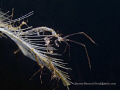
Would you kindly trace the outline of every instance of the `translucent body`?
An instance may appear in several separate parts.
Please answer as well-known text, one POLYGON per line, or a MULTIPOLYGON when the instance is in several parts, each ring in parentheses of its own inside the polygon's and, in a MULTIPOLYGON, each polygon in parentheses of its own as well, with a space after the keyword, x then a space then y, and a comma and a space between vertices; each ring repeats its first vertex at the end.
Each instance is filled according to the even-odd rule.
POLYGON ((39 66, 40 66, 42 70, 44 66, 45 67, 49 69, 51 71, 52 75, 51 79, 57 78, 58 80, 61 79, 63 83, 67 88, 69 90, 69 85, 74 84, 71 81, 70 77, 69 77, 68 73, 65 72, 59 69, 60 68, 70 70, 72 69, 70 68, 65 67, 65 64, 67 64, 62 62, 64 61, 60 59, 55 57, 55 56, 59 56, 62 54, 60 54, 53 52, 57 50, 53 45, 52 47, 51 40, 52 38, 56 38, 56 41, 55 39, 54 43, 58 48, 59 46, 58 42, 65 42, 68 47, 70 45, 66 42, 69 41, 74 42, 83 46, 85 49, 88 59, 90 70, 91 68, 90 61, 85 44, 79 43, 68 39, 66 38, 72 35, 78 34, 82 34, 86 36, 88 38, 94 43, 95 43, 90 37, 83 32, 76 33, 62 37, 58 34, 52 29, 47 27, 39 27, 35 28, 29 27, 22 29, 22 25, 24 25, 28 26, 26 22, 23 21, 19 26, 15 27, 12 25, 16 22, 23 20, 23 19, 28 17, 32 15, 33 13, 33 11, 17 19, 11 20, 8 18, 11 17, 7 15, 0 11, 0 31, 5 34, 13 40, 18 46, 25 56, 26 56, 37 62, 39 66), (44 34, 47 32, 49 32, 49 34, 44 34))
POLYGON ((1 16, 0 21, 0 31, 5 34, 13 40, 18 46, 25 56, 26 56, 37 62, 40 67, 46 66, 44 67, 47 67, 51 72, 55 72, 53 74, 55 75, 52 75, 57 77, 54 77, 62 80, 64 85, 65 85, 69 90, 68 85, 72 84, 69 79, 70 79, 68 75, 64 73, 65 72, 60 70, 56 67, 60 67, 66 69, 71 69, 69 68, 64 67, 64 62, 63 64, 61 59, 53 58, 52 56, 55 55, 60 55, 58 54, 53 52, 54 49, 55 51, 55 48, 51 46, 49 46, 49 48, 51 51, 50 53, 47 52, 48 48, 47 48, 49 44, 51 42, 50 41, 46 41, 45 37, 55 37, 56 33, 54 30, 46 27, 41 27, 29 29, 29 26, 28 28, 24 30, 25 29, 21 29, 21 26, 27 23, 23 22, 17 27, 13 27, 12 24, 13 23, 17 21, 21 20, 28 17, 33 14, 31 12, 17 19, 13 20, 8 20, 8 19, 5 14, 1 12, 0 15, 1 16), (44 31, 47 31, 52 33, 49 35, 44 35, 39 34, 44 31), (45 42, 48 44, 44 44, 40 42, 45 42), (51 56, 48 56, 49 53, 51 56), (50 42, 49 43, 48 43, 46 42, 50 42))

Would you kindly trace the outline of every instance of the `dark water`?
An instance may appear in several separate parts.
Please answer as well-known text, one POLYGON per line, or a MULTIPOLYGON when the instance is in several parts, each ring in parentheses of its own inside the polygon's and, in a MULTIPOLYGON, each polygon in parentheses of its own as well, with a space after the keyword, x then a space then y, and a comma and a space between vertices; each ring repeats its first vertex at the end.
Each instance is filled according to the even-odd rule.
MULTIPOLYGON (((81 90, 100 89, 98 90, 113 88, 120 88, 120 77, 119 79, 120 71, 120 52, 119 54, 120 48, 120 42, 119 37, 120 27, 119 22, 120 24, 120 1, 118 0, 81 0, 2 0, 0 5, 3 12, 11 11, 14 7, 14 18, 17 18, 31 11, 34 11, 34 15, 29 18, 28 25, 32 25, 34 27, 42 26, 46 26, 54 29, 60 33, 64 35, 79 32, 84 32, 90 36, 99 46, 95 45, 84 36, 82 35, 77 35, 69 38, 71 39, 85 44, 88 50, 91 62, 92 69, 90 74, 90 72, 84 48, 81 46, 76 44, 70 43, 71 47, 71 57, 69 61, 68 57, 68 52, 65 56, 68 58, 64 60, 69 63, 69 66, 74 70, 69 71, 71 78, 73 82, 82 83, 86 82, 87 83, 101 83, 99 82, 108 83, 116 83, 116 85, 71 85, 69 90, 81 90)), ((15 55, 13 52, 18 49, 14 42, 8 38, 1 38, 0 41, 0 90, 10 90, 14 89, 19 90, 51 90, 57 86, 56 84, 52 87, 51 87, 54 82, 50 80, 50 73, 46 68, 44 71, 42 77, 43 82, 41 86, 39 78, 40 73, 38 73, 30 82, 30 78, 39 68, 36 63, 30 59, 26 57, 20 52, 15 55)), ((55 90, 68 90, 62 84, 60 80, 59 87, 55 90)))

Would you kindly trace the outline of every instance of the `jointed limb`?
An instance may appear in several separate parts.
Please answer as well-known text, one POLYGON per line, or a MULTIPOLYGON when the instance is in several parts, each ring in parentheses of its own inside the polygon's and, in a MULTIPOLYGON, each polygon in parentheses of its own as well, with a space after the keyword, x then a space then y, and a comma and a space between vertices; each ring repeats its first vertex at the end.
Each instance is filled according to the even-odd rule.
POLYGON ((96 44, 95 41, 93 41, 91 37, 89 37, 86 33, 82 32, 80 32, 76 33, 70 34, 62 38, 65 39, 66 39, 66 38, 77 34, 81 34, 85 35, 89 40, 90 38, 90 42, 91 41, 95 44, 96 44))
POLYGON ((76 43, 83 46, 85 49, 88 60, 90 70, 91 72, 91 67, 90 60, 87 50, 86 46, 83 44, 69 39, 65 40, 68 41, 76 43))

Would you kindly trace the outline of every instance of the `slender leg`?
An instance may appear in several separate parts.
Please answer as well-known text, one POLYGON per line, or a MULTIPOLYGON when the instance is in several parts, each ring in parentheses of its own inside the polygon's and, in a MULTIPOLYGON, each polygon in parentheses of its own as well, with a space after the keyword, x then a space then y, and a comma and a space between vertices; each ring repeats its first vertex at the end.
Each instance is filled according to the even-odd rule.
POLYGON ((71 40, 67 39, 67 41, 73 42, 78 44, 84 47, 85 49, 88 60, 89 67, 90 69, 90 73, 91 71, 91 67, 90 60, 87 50, 86 46, 84 44, 71 40))
POLYGON ((42 82, 41 78, 44 66, 41 64, 39 64, 39 61, 35 53, 35 58, 38 64, 41 68, 39 71, 41 70, 40 78, 41 84, 42 82))
MULTIPOLYGON (((66 44, 69 48, 69 60, 70 58, 70 46, 66 41, 62 41, 66 43, 66 44)), ((66 49, 65 50, 66 52, 66 49)))
POLYGON ((63 37, 63 39, 67 39, 66 38, 74 35, 81 34, 85 35, 89 40, 90 38, 90 41, 97 45, 99 45, 94 42, 96 41, 92 41, 94 40, 85 33, 83 32, 79 32, 77 33, 70 34, 68 35, 63 37))
POLYGON ((39 72, 40 72, 41 69, 38 70, 38 71, 34 73, 32 77, 31 76, 30 80, 39 72))
POLYGON ((18 50, 14 51, 14 54, 18 53, 20 50, 19 48, 18 50))
POLYGON ((41 66, 41 70, 40 77, 41 85, 42 83, 42 79, 41 79, 43 71, 44 66, 41 66))

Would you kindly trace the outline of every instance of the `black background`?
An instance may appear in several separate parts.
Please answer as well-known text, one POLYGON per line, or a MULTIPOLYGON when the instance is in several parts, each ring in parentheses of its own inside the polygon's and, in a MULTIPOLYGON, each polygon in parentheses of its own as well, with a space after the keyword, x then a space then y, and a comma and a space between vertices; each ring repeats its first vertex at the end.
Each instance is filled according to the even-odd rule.
MULTIPOLYGON (((120 55, 119 51, 120 45, 119 35, 120 25, 120 0, 2 0, 0 3, 1 9, 3 12, 12 11, 12 8, 14 8, 14 19, 19 17, 31 11, 34 11, 34 15, 32 15, 29 19, 28 25, 35 27, 42 26, 46 26, 52 28, 56 31, 63 34, 64 36, 73 33, 80 32, 84 32, 90 36, 99 46, 95 45, 88 39, 82 35, 78 35, 70 37, 70 39, 83 43, 86 45, 90 57, 92 69, 90 74, 90 72, 84 48, 81 46, 70 42, 71 48, 71 56, 70 61, 68 58, 65 61, 69 63, 69 65, 73 70, 69 72, 73 82, 80 83, 90 83, 94 82, 98 83, 102 82, 106 83, 116 83, 116 86, 96 85, 71 85, 69 90, 86 90, 95 88, 100 90, 103 88, 107 89, 114 88, 120 88, 120 77, 119 79, 120 73, 120 55)), ((44 82, 40 85, 39 74, 35 75, 32 80, 29 80, 32 75, 39 69, 38 65, 33 61, 25 56, 20 52, 15 55, 13 52, 18 49, 17 45, 9 38, 1 38, 0 41, 0 90, 14 90, 12 89, 21 90, 51 90, 56 87, 56 83, 52 88, 53 81, 50 81, 50 72, 46 69, 44 72, 42 80, 44 82)), ((67 88, 63 86, 62 82, 60 80, 59 87, 55 90, 67 90, 67 88)), ((67 57, 68 53, 65 56, 67 57)))

